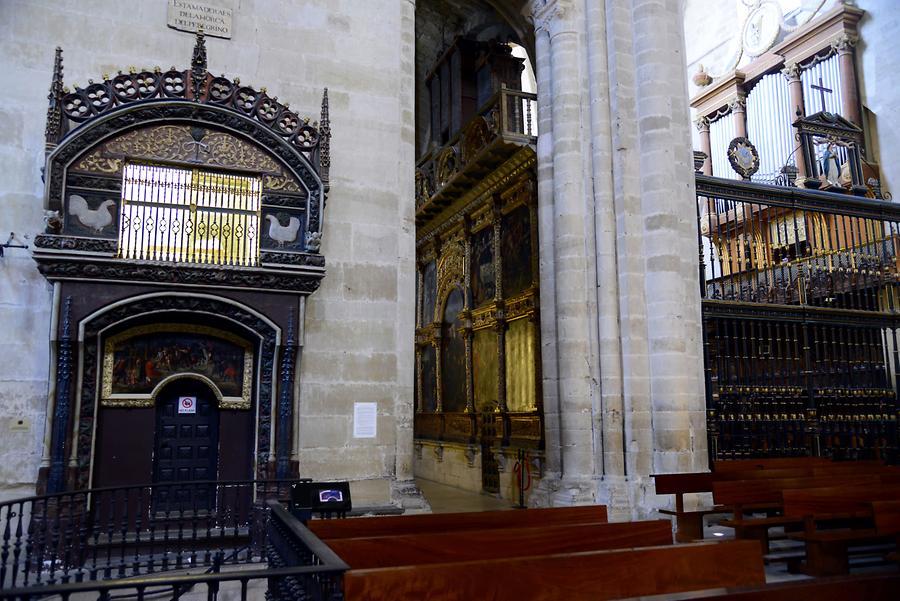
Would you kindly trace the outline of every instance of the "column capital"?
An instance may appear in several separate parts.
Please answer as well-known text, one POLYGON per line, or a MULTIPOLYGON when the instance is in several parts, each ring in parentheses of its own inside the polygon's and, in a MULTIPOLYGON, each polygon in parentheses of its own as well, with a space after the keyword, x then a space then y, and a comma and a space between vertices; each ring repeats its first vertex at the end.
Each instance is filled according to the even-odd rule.
POLYGON ((798 82, 800 81, 801 70, 799 64, 795 62, 790 63, 786 63, 784 67, 781 72, 786 79, 789 83, 798 82))
POLYGON ((843 32, 831 41, 831 47, 835 49, 840 54, 844 54, 852 52, 852 50, 856 45, 859 39, 857 35, 852 34, 845 32, 843 32))
POLYGON ((553 24, 563 20, 570 16, 573 8, 572 0, 530 0, 526 5, 522 11, 533 23, 536 32, 545 31, 551 34, 551 27, 553 24))
POLYGON ((708 133, 710 128, 710 121, 708 117, 705 116, 701 116, 694 120, 694 123, 697 129, 701 133, 708 133))
POLYGON ((746 98, 743 96, 738 96, 729 103, 729 107, 732 112, 745 112, 746 108, 746 98))

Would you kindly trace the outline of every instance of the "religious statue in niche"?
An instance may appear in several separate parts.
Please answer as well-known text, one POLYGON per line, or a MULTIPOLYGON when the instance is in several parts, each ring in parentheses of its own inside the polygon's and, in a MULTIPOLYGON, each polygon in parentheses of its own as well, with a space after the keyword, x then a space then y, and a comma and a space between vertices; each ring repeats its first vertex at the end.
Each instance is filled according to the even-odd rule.
POLYGON ((251 346, 241 339, 228 333, 201 326, 173 324, 167 326, 142 326, 109 338, 105 346, 103 385, 104 401, 110 404, 152 405, 154 392, 160 383, 173 375, 190 374, 204 377, 214 384, 222 395, 232 403, 249 406, 253 367, 251 346))
POLYGON ((823 189, 834 187, 841 187, 841 161, 836 149, 836 144, 832 139, 825 144, 825 148, 821 154, 820 163, 821 178, 823 181, 823 189))

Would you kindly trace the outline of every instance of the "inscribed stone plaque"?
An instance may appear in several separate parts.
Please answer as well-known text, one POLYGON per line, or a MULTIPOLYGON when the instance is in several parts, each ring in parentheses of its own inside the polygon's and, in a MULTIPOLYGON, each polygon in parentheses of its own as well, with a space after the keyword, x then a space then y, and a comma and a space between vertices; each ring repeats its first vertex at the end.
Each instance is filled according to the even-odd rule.
POLYGON ((168 4, 167 19, 168 26, 181 31, 196 32, 202 25, 205 35, 231 39, 232 35, 232 8, 214 0, 210 2, 201 2, 193 0, 169 0, 168 4))

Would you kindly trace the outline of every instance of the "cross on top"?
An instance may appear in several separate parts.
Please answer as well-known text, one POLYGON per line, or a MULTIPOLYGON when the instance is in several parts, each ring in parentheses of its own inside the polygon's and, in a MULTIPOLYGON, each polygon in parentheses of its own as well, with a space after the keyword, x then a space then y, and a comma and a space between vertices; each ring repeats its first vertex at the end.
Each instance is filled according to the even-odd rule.
POLYGON ((821 111, 826 113, 825 96, 826 92, 830 93, 834 90, 824 87, 822 78, 820 76, 818 80, 818 85, 812 84, 811 89, 819 90, 821 99, 821 111))

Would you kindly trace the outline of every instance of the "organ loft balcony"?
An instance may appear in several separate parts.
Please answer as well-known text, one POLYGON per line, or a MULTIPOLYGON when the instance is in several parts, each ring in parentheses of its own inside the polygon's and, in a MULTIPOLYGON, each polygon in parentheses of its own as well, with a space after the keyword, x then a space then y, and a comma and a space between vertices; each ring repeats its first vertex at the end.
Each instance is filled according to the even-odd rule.
POLYGON ((418 161, 416 172, 416 222, 419 227, 461 199, 474 199, 481 195, 479 191, 513 175, 525 167, 533 156, 537 139, 536 120, 536 94, 501 88, 465 125, 450 142, 443 146, 434 148, 418 161))
POLYGON ((478 198, 493 186, 527 169, 533 163, 537 132, 536 95, 522 90, 521 85, 524 59, 517 57, 508 44, 457 39, 443 53, 424 78, 430 99, 428 121, 419 125, 429 130, 428 145, 416 166, 416 222, 418 228, 432 221, 447 208, 455 205, 459 208, 478 198))

